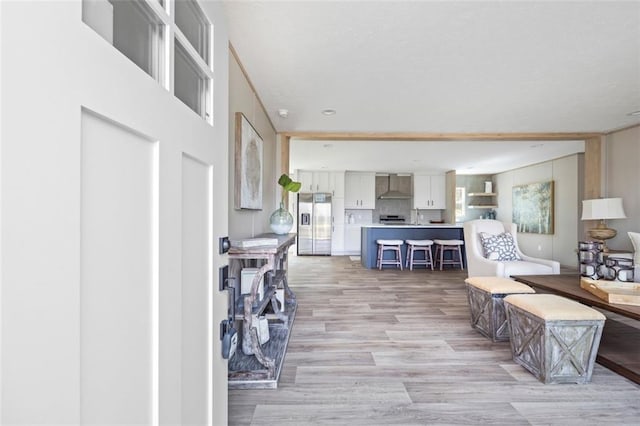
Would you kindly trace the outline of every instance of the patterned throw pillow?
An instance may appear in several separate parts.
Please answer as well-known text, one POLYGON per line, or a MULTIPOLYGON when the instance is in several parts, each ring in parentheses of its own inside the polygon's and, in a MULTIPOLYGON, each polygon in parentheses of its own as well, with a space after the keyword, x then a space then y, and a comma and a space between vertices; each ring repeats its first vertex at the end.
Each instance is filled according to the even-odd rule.
POLYGON ((484 257, 491 260, 504 261, 509 261, 522 260, 516 251, 515 242, 511 234, 507 232, 496 235, 488 234, 481 231, 480 236, 484 257))

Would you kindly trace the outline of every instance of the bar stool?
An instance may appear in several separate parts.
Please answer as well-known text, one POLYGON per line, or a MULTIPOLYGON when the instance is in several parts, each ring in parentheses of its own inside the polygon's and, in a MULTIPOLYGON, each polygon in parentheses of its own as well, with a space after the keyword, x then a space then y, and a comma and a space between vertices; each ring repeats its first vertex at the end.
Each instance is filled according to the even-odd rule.
POLYGON ((431 246, 433 245, 433 240, 405 240, 408 247, 407 251, 406 260, 406 264, 405 266, 412 270, 414 265, 421 265, 430 266, 431 270, 435 269, 434 268, 431 246), (425 260, 419 259, 414 259, 414 253, 419 251, 424 251, 425 260))
POLYGON ((401 240, 384 240, 380 239, 375 241, 378 245, 378 250, 377 263, 378 269, 382 269, 383 265, 393 265, 399 267, 402 271, 403 267, 401 248, 405 241, 401 240), (391 250, 395 258, 384 260, 384 250, 391 250))
POLYGON ((459 265, 461 270, 465 268, 463 264, 461 246, 464 245, 464 241, 460 240, 447 240, 435 239, 434 242, 436 246, 436 250, 435 254, 436 258, 436 263, 439 262, 440 270, 443 270, 443 265, 459 265), (445 259, 444 255, 445 251, 451 251, 451 259, 445 259), (458 259, 456 260, 455 253, 457 252, 458 259))

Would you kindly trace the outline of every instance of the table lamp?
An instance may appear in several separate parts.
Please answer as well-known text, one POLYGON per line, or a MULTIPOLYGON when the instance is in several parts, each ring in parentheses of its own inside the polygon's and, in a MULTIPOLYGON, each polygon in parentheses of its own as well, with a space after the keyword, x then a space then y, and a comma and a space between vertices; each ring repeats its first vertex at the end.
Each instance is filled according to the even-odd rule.
POLYGON ((615 237, 617 233, 616 229, 608 228, 604 220, 611 219, 622 219, 626 218, 621 198, 605 198, 599 199, 583 200, 582 220, 599 220, 598 226, 587 230, 587 234, 593 239, 600 241, 603 245, 603 251, 608 252, 609 250, 606 245, 605 240, 615 237))

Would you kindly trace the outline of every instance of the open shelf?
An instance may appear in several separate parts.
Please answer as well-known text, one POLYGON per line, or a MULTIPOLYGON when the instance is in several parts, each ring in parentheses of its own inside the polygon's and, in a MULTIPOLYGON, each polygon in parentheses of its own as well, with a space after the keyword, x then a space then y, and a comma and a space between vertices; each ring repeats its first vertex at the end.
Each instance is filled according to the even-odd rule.
MULTIPOLYGON (((270 340, 261 346, 264 355, 275 362, 275 373, 272 377, 266 368, 258 361, 254 355, 245 355, 239 346, 234 355, 229 361, 228 366, 229 370, 228 381, 228 385, 229 389, 277 389, 287 348, 291 333, 291 326, 285 326, 281 323, 273 322, 269 322, 269 332, 270 340)), ((292 301, 285 304, 285 313, 289 319, 290 325, 294 321, 297 308, 297 302, 292 301)), ((241 327, 239 333, 243 332, 241 327)))
POLYGON ((468 196, 497 196, 497 193, 468 193, 468 196))
POLYGON ((473 192, 468 193, 468 197, 479 197, 473 200, 469 200, 475 202, 468 205, 467 208, 472 209, 493 209, 497 208, 496 199, 497 193, 473 192), (486 197, 492 197, 489 199, 486 197))

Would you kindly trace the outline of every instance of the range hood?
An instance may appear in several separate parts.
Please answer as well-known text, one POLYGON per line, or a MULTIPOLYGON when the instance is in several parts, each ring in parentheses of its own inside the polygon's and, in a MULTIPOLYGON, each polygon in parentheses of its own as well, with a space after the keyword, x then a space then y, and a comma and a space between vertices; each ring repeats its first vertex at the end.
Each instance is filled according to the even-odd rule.
POLYGON ((413 195, 402 192, 398 189, 398 174, 389 174, 388 179, 389 183, 388 190, 379 196, 378 199, 411 199, 413 195))

